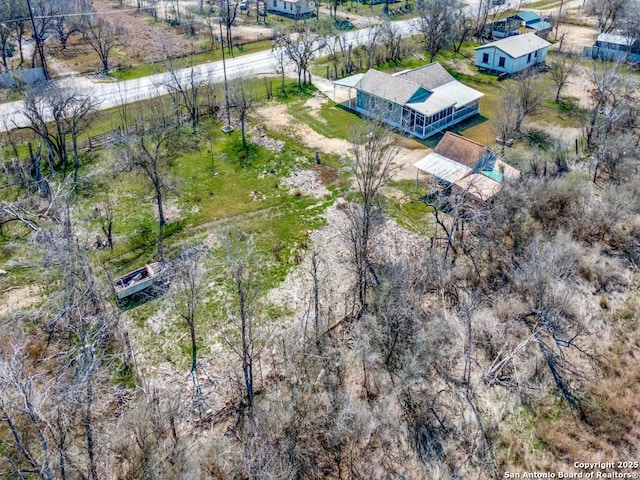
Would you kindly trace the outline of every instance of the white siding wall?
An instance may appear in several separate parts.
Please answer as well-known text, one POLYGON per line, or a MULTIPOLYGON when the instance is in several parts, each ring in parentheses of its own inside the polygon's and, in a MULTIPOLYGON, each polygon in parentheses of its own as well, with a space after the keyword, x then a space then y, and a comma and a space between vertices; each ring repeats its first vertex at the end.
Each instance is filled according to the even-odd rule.
POLYGON ((267 5, 267 9, 271 12, 281 13, 292 16, 299 15, 307 15, 314 12, 314 5, 312 1, 308 0, 298 0, 298 2, 287 2, 280 0, 266 0, 267 5))
POLYGON ((514 59, 509 56, 495 47, 487 47, 476 50, 476 57, 475 62, 476 66, 501 72, 514 73, 539 63, 543 62, 546 58, 548 48, 544 48, 538 51, 537 59, 534 52, 529 60, 527 55, 514 59), (504 63, 504 67, 500 67, 500 60, 501 56, 505 59, 504 63), (488 58, 487 62, 483 62, 484 54, 488 54, 488 58))

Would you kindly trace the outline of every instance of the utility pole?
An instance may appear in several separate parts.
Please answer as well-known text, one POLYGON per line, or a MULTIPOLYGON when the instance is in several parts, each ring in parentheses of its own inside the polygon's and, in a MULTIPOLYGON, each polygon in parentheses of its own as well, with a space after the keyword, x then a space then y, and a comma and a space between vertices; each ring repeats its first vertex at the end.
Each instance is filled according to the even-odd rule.
POLYGON ((219 19, 220 33, 221 49, 222 53, 223 69, 225 92, 225 104, 227 120, 227 124, 221 128, 224 133, 230 133, 234 130, 230 122, 230 108, 229 99, 228 84, 226 72, 226 65, 224 47, 225 49, 224 43, 222 27, 222 18, 219 19))
POLYGON ((33 15, 33 11, 29 0, 27 0, 27 4, 33 30, 33 34, 35 38, 36 44, 36 48, 38 52, 43 70, 45 80, 50 80, 50 78, 42 45, 40 35, 36 27, 35 20, 33 15))

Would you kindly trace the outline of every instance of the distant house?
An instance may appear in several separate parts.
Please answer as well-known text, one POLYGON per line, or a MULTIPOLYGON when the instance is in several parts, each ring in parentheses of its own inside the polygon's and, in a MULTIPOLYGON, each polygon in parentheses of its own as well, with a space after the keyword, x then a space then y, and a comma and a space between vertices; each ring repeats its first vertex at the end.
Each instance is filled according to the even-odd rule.
POLYGON ((532 11, 526 11, 524 12, 520 12, 512 17, 520 21, 521 21, 525 29, 525 31, 535 33, 542 38, 546 38, 552 27, 550 23, 542 19, 539 15, 532 11))
POLYGON ((532 11, 524 11, 508 17, 504 19, 493 22, 492 29, 492 36, 496 38, 505 38, 511 36, 518 35, 522 27, 525 33, 535 33, 542 38, 546 38, 552 27, 550 23, 542 19, 539 15, 532 11))
POLYGON ((521 175, 518 170, 496 158, 492 150, 483 145, 448 131, 432 152, 414 165, 421 172, 432 175, 443 187, 462 192, 476 200, 482 202, 487 201, 499 191, 505 178, 517 178, 521 175))
POLYGON ((627 36, 605 33, 600 33, 592 49, 592 57, 610 60, 640 62, 640 39, 627 36))
POLYGON ((315 7, 315 0, 265 0, 266 5, 269 12, 288 16, 298 18, 308 17, 314 15, 315 7))
POLYGON ((356 90, 355 106, 349 99, 349 107, 366 116, 378 118, 384 123, 421 139, 429 137, 478 113, 479 100, 484 94, 457 81, 437 62, 425 66, 391 75, 371 69, 367 72, 335 81, 334 84, 356 90))
POLYGON ((497 38, 505 38, 511 36, 518 35, 522 22, 512 16, 505 19, 494 21, 492 25, 492 37, 497 38))
POLYGON ((506 38, 475 48, 475 64, 479 70, 486 70, 491 72, 513 74, 540 63, 544 63, 550 43, 534 34, 530 33, 506 38))

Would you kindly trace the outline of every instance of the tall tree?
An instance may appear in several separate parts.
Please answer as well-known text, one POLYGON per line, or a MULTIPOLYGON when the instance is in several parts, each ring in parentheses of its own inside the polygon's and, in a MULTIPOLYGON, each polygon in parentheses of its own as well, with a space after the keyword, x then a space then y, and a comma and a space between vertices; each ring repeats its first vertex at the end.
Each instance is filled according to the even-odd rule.
POLYGON ((418 23, 418 30, 422 35, 426 50, 430 57, 430 62, 432 62, 439 51, 449 46, 452 41, 452 37, 455 25, 455 17, 457 13, 462 7, 457 0, 425 0, 419 4, 418 10, 420 15, 418 23))
POLYGON ((167 141, 176 134, 176 123, 170 117, 162 99, 156 99, 148 108, 139 110, 134 132, 122 138, 120 142, 121 155, 128 169, 140 172, 148 181, 154 193, 158 219, 157 254, 160 260, 164 260, 164 253, 163 246, 166 221, 164 210, 164 199, 167 188, 167 174, 165 169, 168 158, 165 149, 167 141))
POLYGON ((246 132, 246 123, 248 115, 253 111, 256 95, 251 80, 243 75, 240 75, 232 80, 229 90, 229 98, 230 106, 237 114, 240 119, 241 125, 241 131, 243 147, 247 149, 246 132))
POLYGON ((79 164, 77 144, 78 135, 86 129, 94 117, 98 105, 95 99, 88 95, 78 93, 70 89, 65 89, 54 86, 43 87, 41 84, 25 92, 23 114, 29 121, 28 127, 44 141, 47 147, 52 170, 62 169, 62 173, 65 174, 69 165, 69 158, 67 142, 69 134, 72 140, 74 159, 74 167, 76 175, 79 164))
POLYGON ((198 366, 196 324, 202 305, 204 290, 204 277, 203 254, 202 250, 191 248, 183 251, 178 257, 174 263, 173 285, 175 290, 172 296, 175 308, 179 315, 187 324, 191 341, 191 366, 190 373, 193 385, 193 402, 198 413, 198 417, 202 420, 204 402, 198 374, 198 366))
POLYGON ((570 79, 576 72, 578 65, 578 58, 570 52, 568 53, 559 53, 547 59, 547 63, 551 79, 556 87, 555 103, 559 103, 560 95, 563 88, 570 80, 570 79))
POLYGON ((297 69, 298 87, 302 88, 303 85, 307 85, 307 76, 313 59, 316 54, 324 48, 326 41, 324 37, 313 32, 309 24, 303 24, 294 35, 288 35, 281 32, 274 36, 274 42, 277 47, 283 48, 289 58, 295 64, 297 69))
POLYGON ((229 233, 225 247, 227 251, 226 267, 231 282, 232 293, 228 311, 229 323, 229 328, 225 336, 225 341, 241 361, 242 374, 244 386, 244 399, 241 415, 247 415, 249 422, 249 436, 254 428, 255 376, 255 367, 268 338, 260 324, 260 311, 258 295, 258 272, 252 238, 242 234, 236 233, 229 233))
MULTIPOLYGON (((600 32, 610 33, 623 19, 626 13, 633 14, 632 12, 627 12, 628 7, 632 4, 631 0, 591 0, 587 5, 586 12, 596 16, 598 25, 600 32)), ((637 9, 635 13, 637 14, 637 9)))
MULTIPOLYGON (((169 75, 169 80, 163 84, 174 99, 175 104, 184 108, 190 120, 193 134, 197 133, 199 113, 198 109, 200 98, 200 90, 205 82, 198 78, 197 72, 192 64, 186 69, 179 69, 171 55, 167 51, 167 71, 169 75)), ((182 113, 178 111, 178 116, 182 113)))
POLYGON ((93 14, 85 17, 83 28, 83 33, 85 38, 99 57, 105 73, 109 71, 109 57, 112 51, 120 42, 124 34, 123 28, 117 24, 93 14))
POLYGON ((390 134, 377 123, 368 123, 364 128, 358 129, 353 133, 351 142, 352 152, 349 162, 355 189, 358 195, 357 201, 350 206, 348 213, 350 225, 347 233, 349 245, 350 258, 355 274, 355 281, 356 299, 360 314, 368 307, 370 286, 376 278, 372 257, 372 248, 374 237, 376 233, 375 227, 379 224, 380 216, 380 192, 383 186, 389 182, 394 172, 394 166, 393 161, 397 153, 398 149, 390 134))

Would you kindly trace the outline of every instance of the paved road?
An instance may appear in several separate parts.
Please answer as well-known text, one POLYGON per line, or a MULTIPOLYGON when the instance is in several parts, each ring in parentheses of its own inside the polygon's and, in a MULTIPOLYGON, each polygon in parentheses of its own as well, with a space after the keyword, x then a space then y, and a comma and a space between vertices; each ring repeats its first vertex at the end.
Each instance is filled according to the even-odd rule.
MULTIPOLYGON (((69 77, 59 80, 61 86, 75 89, 80 92, 89 94, 100 102, 99 109, 105 109, 117 106, 123 103, 130 103, 159 96, 168 93, 162 85, 170 82, 170 76, 167 72, 133 80, 116 82, 95 83, 83 77, 69 77)), ((262 75, 267 74, 276 75, 276 70, 273 54, 269 51, 264 51, 228 59, 226 63, 227 77, 232 78, 242 75, 262 75)), ((0 104, 0 131, 26 126, 28 122, 22 113, 23 105, 22 100, 10 103, 0 104)), ((219 83, 223 81, 223 68, 221 60, 194 67, 194 74, 197 82, 204 81, 214 83, 219 83)), ((348 31, 343 34, 347 41, 355 46, 368 42, 368 35, 370 29, 348 31)), ((412 19, 392 23, 404 37, 415 33, 412 19)), ((189 78, 190 69, 186 68, 177 72, 178 77, 185 81, 189 78)), ((323 56, 329 52, 322 52, 323 56)))

